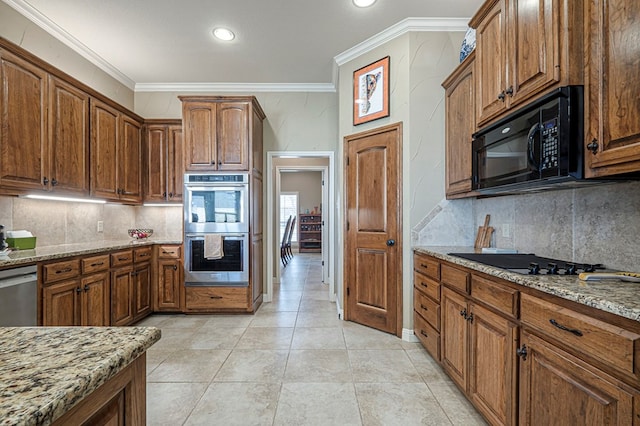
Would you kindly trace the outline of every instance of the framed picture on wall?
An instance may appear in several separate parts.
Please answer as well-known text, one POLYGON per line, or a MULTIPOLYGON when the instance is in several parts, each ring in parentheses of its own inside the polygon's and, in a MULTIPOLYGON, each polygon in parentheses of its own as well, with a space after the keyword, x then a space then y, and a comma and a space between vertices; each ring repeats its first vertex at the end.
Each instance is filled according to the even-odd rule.
POLYGON ((357 125, 385 117, 390 116, 389 105, 389 77, 390 57, 387 56, 354 72, 353 83, 354 102, 353 107, 353 124, 357 125))

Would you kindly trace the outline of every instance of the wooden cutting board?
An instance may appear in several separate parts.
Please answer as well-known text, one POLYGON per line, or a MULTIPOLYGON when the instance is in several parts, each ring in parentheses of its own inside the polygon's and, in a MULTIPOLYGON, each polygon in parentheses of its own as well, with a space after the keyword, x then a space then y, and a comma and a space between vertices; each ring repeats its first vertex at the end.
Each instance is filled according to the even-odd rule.
POLYGON ((485 218, 484 225, 479 227, 478 226, 478 231, 475 239, 474 248, 490 247, 491 240, 493 232, 494 232, 494 228, 489 226, 490 216, 488 213, 485 218))

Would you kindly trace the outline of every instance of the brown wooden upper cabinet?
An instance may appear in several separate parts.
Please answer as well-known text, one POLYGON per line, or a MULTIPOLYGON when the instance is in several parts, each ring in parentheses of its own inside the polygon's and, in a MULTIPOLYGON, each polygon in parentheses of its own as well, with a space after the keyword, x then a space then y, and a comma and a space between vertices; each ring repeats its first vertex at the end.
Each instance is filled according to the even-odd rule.
POLYGON ((508 110, 554 87, 572 84, 583 84, 582 48, 583 44, 583 17, 582 2, 570 0, 487 0, 468 24, 476 30, 476 85, 477 125, 482 126, 499 117, 508 110))
POLYGON ((147 120, 145 126, 145 150, 146 164, 144 184, 144 202, 182 202, 183 175, 184 168, 182 151, 183 147, 182 138, 182 125, 180 120, 147 120))
POLYGON ((462 63, 442 84, 445 90, 446 114, 445 118, 446 146, 446 186, 445 191, 447 198, 457 198, 470 195, 472 183, 472 134, 476 131, 475 112, 475 83, 474 78, 475 50, 462 63))
POLYGON ((591 31, 586 34, 587 45, 586 49, 587 69, 585 89, 585 174, 589 177, 599 177, 640 171, 640 103, 637 98, 640 87, 640 77, 638 63, 638 41, 640 37, 640 28, 637 23, 640 18, 640 2, 629 0, 594 0, 585 3, 586 11, 585 15, 591 31))
POLYGON ((130 203, 140 203, 142 199, 142 175, 141 166, 142 150, 141 125, 140 121, 123 113, 101 101, 91 98, 91 163, 91 192, 92 196, 109 200, 130 203))
POLYGON ((51 75, 29 61, 0 48, 0 71, 2 83, 0 106, 0 187, 13 191, 44 190, 85 196, 89 191, 88 152, 89 95, 77 88, 51 75))
MULTIPOLYGON (((254 168, 262 169, 262 164, 253 164, 252 155, 252 143, 256 127, 253 123, 257 120, 261 122, 265 116, 255 97, 205 97, 199 96, 191 97, 181 96, 183 116, 184 144, 184 157, 185 171, 250 171, 254 168)), ((262 126, 259 125, 260 138, 262 134, 262 126)))

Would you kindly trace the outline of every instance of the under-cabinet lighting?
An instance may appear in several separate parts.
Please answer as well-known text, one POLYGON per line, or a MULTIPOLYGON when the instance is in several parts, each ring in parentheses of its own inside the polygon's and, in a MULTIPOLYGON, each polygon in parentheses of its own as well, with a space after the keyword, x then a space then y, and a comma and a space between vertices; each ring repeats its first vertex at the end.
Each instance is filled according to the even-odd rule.
POLYGON ((377 0, 353 0, 353 3, 358 7, 364 8, 365 7, 371 6, 377 0))
POLYGON ((234 39, 235 35, 230 29, 220 27, 213 30, 213 35, 217 38, 224 41, 230 41, 234 39))
POLYGON ((82 198, 66 197, 46 195, 32 194, 24 195, 19 197, 24 198, 56 201, 74 202, 89 203, 104 204, 107 202, 104 200, 88 198, 82 198))
POLYGON ((183 204, 181 203, 178 204, 174 203, 168 204, 170 203, 144 203, 143 206, 146 207, 183 207, 183 204))

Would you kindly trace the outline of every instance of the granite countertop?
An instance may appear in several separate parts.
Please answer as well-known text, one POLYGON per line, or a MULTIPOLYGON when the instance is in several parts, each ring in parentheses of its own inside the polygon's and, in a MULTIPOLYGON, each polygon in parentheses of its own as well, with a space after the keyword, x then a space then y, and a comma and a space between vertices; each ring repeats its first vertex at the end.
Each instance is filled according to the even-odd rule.
POLYGON ((159 329, 151 327, 2 327, 0 331, 0 425, 47 425, 54 421, 124 368, 160 339, 161 333, 159 329))
POLYGON ((32 250, 18 250, 10 251, 8 255, 0 255, 0 268, 19 266, 33 264, 40 261, 59 259, 72 256, 93 254, 113 250, 123 249, 140 246, 158 244, 182 244, 182 240, 171 240, 153 239, 152 238, 141 240, 126 240, 100 241, 84 243, 66 244, 38 247, 32 250))
POLYGON ((421 246, 414 246, 414 250, 446 261, 455 264, 528 287, 553 295, 640 322, 640 284, 613 280, 594 282, 586 282, 579 280, 577 276, 553 275, 525 275, 486 265, 447 254, 450 253, 472 253, 477 250, 467 247, 421 246))

